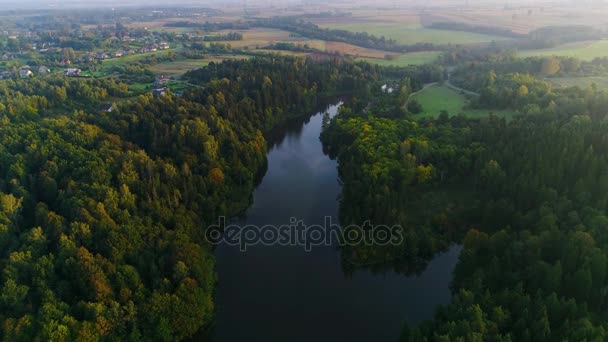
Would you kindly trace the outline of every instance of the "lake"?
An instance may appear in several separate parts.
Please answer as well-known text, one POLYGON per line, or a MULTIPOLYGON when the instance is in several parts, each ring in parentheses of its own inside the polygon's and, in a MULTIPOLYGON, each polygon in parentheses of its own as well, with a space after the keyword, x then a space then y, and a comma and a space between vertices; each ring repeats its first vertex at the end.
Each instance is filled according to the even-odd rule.
MULTIPOLYGON (((343 271, 339 250, 334 246, 317 246, 307 253, 302 246, 251 246, 243 253, 238 246, 221 245, 216 249, 217 269, 219 279, 216 298, 216 322, 212 332, 212 340, 218 342, 231 341, 397 341, 405 321, 415 324, 432 318, 437 306, 448 303, 451 297, 449 284, 461 247, 454 247, 434 258, 421 275, 409 276, 390 271, 381 273, 359 270, 349 275, 343 271)), ((254 202, 242 219, 237 220, 238 225, 288 225, 292 216, 308 224, 323 223, 325 216, 332 216, 337 223, 340 189, 336 162, 325 155, 319 138, 323 114, 318 113, 309 118, 292 121, 269 135, 268 170, 254 194, 254 202)), ((339 103, 326 109, 331 116, 336 114, 339 103)))

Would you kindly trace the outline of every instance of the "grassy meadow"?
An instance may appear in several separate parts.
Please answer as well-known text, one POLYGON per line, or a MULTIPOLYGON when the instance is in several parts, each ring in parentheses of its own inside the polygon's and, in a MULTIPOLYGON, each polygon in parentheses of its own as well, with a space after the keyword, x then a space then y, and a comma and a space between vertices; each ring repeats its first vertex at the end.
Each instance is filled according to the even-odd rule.
POLYGON ((188 71, 206 66, 212 62, 218 63, 224 60, 231 59, 243 59, 248 58, 248 56, 242 55, 219 55, 217 56, 210 56, 204 59, 185 59, 160 63, 150 66, 151 71, 158 75, 180 75, 188 71))
POLYGON ((448 112, 451 117, 462 113, 466 116, 475 118, 488 116, 492 113, 497 116, 509 119, 518 113, 511 111, 483 110, 475 109, 465 109, 468 102, 467 98, 460 93, 443 85, 436 84, 428 87, 413 95, 411 98, 417 100, 422 106, 423 112, 415 115, 417 119, 438 117, 440 113, 444 110, 448 112))

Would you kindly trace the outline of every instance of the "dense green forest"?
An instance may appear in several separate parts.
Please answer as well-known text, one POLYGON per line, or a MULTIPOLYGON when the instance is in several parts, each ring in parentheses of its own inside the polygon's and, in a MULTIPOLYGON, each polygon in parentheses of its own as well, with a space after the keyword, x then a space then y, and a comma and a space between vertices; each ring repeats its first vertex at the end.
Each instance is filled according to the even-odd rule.
POLYGON ((202 237, 207 223, 221 215, 232 216, 248 207, 255 182, 265 168, 266 141, 262 133, 291 116, 304 115, 315 109, 320 98, 340 90, 366 95, 367 87, 380 77, 380 69, 366 64, 357 65, 336 60, 318 62, 302 59, 273 57, 215 64, 187 75, 189 80, 202 86, 180 97, 170 94, 156 98, 150 94, 132 97, 126 85, 109 79, 101 80, 54 77, 0 82, 0 263, 2 267, 0 304, 1 338, 6 341, 131 340, 180 340, 193 335, 213 321, 213 291, 216 280, 213 255, 202 237), (106 103, 113 103, 113 111, 100 111, 106 103))
MULTIPOLYGON (((235 216, 250 205, 254 186, 265 171, 267 144, 264 133, 291 118, 317 111, 327 97, 350 95, 335 119, 324 118, 321 138, 331 156, 337 158, 343 188, 340 206, 341 224, 400 224, 405 241, 398 246, 344 246, 341 251, 345 270, 392 267, 403 273, 419 272, 432 257, 454 243, 464 246, 453 278, 453 302, 439 310, 433 320, 403 331, 403 341, 536 341, 573 340, 602 341, 608 339, 608 235, 604 232, 608 221, 608 123, 608 93, 595 88, 554 88, 544 78, 557 75, 602 74, 606 66, 605 58, 587 62, 555 57, 519 59, 509 53, 495 52, 470 59, 449 71, 453 83, 480 94, 470 101, 477 108, 517 110, 521 114, 509 121, 492 116, 477 120, 443 113, 436 118, 419 119, 409 96, 430 82, 441 82, 448 73, 440 64, 387 68, 336 59, 323 61, 275 56, 211 64, 183 75, 192 88, 180 96, 133 95, 126 84, 114 79, 87 79, 56 76, 0 81, 0 301, 1 339, 9 341, 54 340, 183 340, 212 324, 214 312, 215 265, 211 247, 203 239, 205 228, 219 216, 235 216), (396 91, 382 90, 383 83, 396 91)), ((126 65, 127 78, 152 77, 144 66, 126 65)), ((465 53, 452 51, 442 58, 458 62, 465 53)))
MULTIPOLYGON (((403 341, 602 341, 608 338, 606 311, 608 303, 608 236, 606 232, 608 201, 608 148, 606 93, 595 89, 570 88, 557 90, 531 74, 486 72, 482 62, 480 67, 469 65, 455 74, 471 77, 471 89, 483 91, 478 103, 489 108, 535 108, 509 122, 492 116, 482 119, 469 119, 463 116, 448 117, 444 112, 438 119, 416 120, 414 113, 391 117, 377 116, 373 110, 362 111, 344 107, 338 116, 326 124, 321 139, 338 159, 340 175, 344 183, 340 215, 342 224, 357 224, 369 218, 380 224, 400 224, 404 231, 404 243, 399 246, 356 246, 343 249, 345 262, 358 265, 394 264, 395 268, 408 271, 407 265, 414 261, 422 262, 452 243, 462 243, 464 247, 454 275, 452 303, 438 311, 434 320, 417 327, 405 327, 403 341)), ((497 69, 509 69, 504 65, 495 65, 497 69)))

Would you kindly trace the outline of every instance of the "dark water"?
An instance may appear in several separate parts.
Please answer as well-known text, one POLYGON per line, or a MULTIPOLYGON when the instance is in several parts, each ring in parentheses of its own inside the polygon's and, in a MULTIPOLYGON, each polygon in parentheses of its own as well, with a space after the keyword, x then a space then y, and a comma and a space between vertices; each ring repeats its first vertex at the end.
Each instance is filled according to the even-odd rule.
MULTIPOLYGON (((236 341, 396 341, 405 321, 416 323, 432 317, 437 305, 449 303, 450 295, 448 287, 460 248, 455 247, 435 258, 420 276, 406 276, 392 272, 373 274, 368 271, 358 271, 351 275, 344 275, 338 250, 334 247, 316 247, 309 253, 302 247, 276 246, 253 246, 243 253, 236 247, 221 245, 216 251, 219 280, 216 307, 216 325, 213 332, 213 341, 236 341)), ((254 203, 239 224, 275 225, 288 224, 291 217, 297 217, 307 224, 323 222, 324 216, 337 216, 340 187, 337 180, 337 164, 324 155, 319 138, 323 116, 318 114, 303 122, 295 122, 278 131, 268 155, 268 172, 254 194, 254 203)), ((331 106, 327 111, 334 115, 338 106, 331 106)))

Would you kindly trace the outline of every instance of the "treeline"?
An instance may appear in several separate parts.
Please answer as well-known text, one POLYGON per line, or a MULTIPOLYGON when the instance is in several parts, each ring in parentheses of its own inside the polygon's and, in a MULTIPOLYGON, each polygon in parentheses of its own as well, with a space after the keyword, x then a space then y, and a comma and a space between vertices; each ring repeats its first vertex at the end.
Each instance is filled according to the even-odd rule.
MULTIPOLYGON (((288 116, 295 116, 314 111, 319 96, 333 96, 353 93, 365 98, 369 93, 371 84, 383 75, 383 69, 367 63, 354 63, 337 59, 316 62, 311 59, 272 56, 268 58, 255 58, 244 61, 225 61, 220 64, 211 64, 207 67, 188 72, 184 76, 190 83, 203 85, 213 80, 218 80, 217 84, 225 87, 225 95, 235 94, 231 100, 237 103, 252 98, 253 110, 248 102, 240 104, 247 105, 241 110, 233 109, 230 113, 236 120, 236 115, 240 115, 239 120, 253 120, 259 123, 263 129, 269 129, 288 116), (239 82, 226 82, 237 78, 239 82)), ((210 95, 204 91, 191 93, 195 100, 203 101, 210 95)))
POLYGON ((183 340, 211 324, 214 309, 213 290, 216 280, 213 256, 203 237, 205 227, 219 216, 233 216, 249 205, 256 181, 265 168, 266 140, 261 132, 284 120, 313 108, 319 94, 365 87, 380 75, 378 67, 333 61, 316 64, 308 60, 275 57, 210 65, 201 71, 188 73, 188 79, 205 87, 179 97, 171 95, 154 98, 150 93, 130 99, 127 85, 108 80, 55 78, 51 81, 39 79, 0 82, 0 210, 0 263, 4 267, 0 279, 0 335, 7 341, 114 340, 183 340), (98 113, 101 105, 113 101, 113 111, 98 113))
POLYGON ((555 113, 564 112, 571 114, 587 114, 595 117, 603 115, 603 106, 608 105, 604 95, 592 89, 581 89, 576 87, 566 88, 553 88, 551 83, 540 78, 549 75, 568 75, 578 73, 583 67, 593 69, 603 67, 606 61, 600 60, 583 63, 576 59, 570 58, 542 57, 544 58, 528 58, 523 60, 519 59, 502 63, 493 63, 485 62, 466 65, 453 71, 451 79, 456 84, 464 88, 480 93, 480 97, 471 102, 474 107, 489 108, 513 108, 525 113, 536 114, 547 112, 555 113))
POLYGON ((500 74, 513 73, 528 73, 536 76, 545 77, 556 77, 577 76, 581 77, 596 76, 603 76, 608 74, 608 58, 596 58, 590 61, 581 60, 574 57, 555 56, 537 57, 517 58, 515 53, 502 53, 498 54, 488 54, 474 62, 468 64, 464 63, 452 73, 455 82, 466 78, 471 79, 475 78, 481 73, 493 71, 500 74))
MULTIPOLYGON (((511 82, 530 84, 528 104, 541 108, 536 115, 519 116, 510 122, 491 116, 484 119, 470 119, 460 116, 449 118, 444 114, 435 119, 416 122, 407 117, 379 118, 374 112, 344 109, 323 129, 322 140, 337 155, 341 180, 344 184, 340 212, 341 224, 360 224, 370 219, 377 224, 401 225, 405 241, 399 246, 351 246, 343 249, 344 261, 351 267, 389 263, 400 270, 410 271, 410 261, 425 260, 455 241, 465 245, 453 279, 454 297, 451 304, 437 312, 434 320, 417 327, 405 327, 402 341, 492 340, 501 341, 607 340, 608 324, 604 317, 607 307, 608 238, 605 233, 608 205, 608 177, 602 170, 608 169, 608 156, 606 126, 608 93, 591 89, 581 90, 574 87, 565 93, 555 94, 543 87, 544 82, 529 75, 498 74, 496 82, 499 93, 511 82), (557 105, 545 106, 549 98, 557 105)), ((509 93, 502 93, 496 98, 514 96, 509 93)))
POLYGON ((306 22, 294 17, 276 17, 268 19, 258 19, 252 23, 252 26, 265 27, 284 30, 295 33, 299 35, 313 39, 342 42, 368 48, 388 51, 403 52, 411 52, 437 50, 445 49, 445 47, 429 43, 419 43, 411 45, 403 45, 399 44, 393 39, 388 39, 383 36, 379 37, 371 35, 366 32, 353 32, 345 30, 322 28, 310 22, 306 22))
POLYGON ((457 31, 461 31, 477 33, 481 34, 501 36, 513 38, 518 38, 526 35, 522 34, 516 33, 511 30, 506 28, 487 26, 473 25, 465 23, 453 22, 434 22, 427 26, 427 28, 444 30, 457 31))
POLYGON ((237 30, 250 29, 250 24, 243 22, 244 23, 234 22, 222 22, 224 23, 216 22, 213 23, 209 22, 202 23, 187 21, 179 21, 177 22, 169 22, 164 24, 165 27, 190 28, 196 28, 201 29, 208 32, 214 31, 227 30, 237 30))
POLYGON ((580 25, 565 25, 563 26, 552 26, 540 28, 530 32, 527 36, 517 40, 517 47, 520 49, 539 49, 555 47, 562 44, 580 41, 585 41, 601 39, 605 37, 605 33, 602 31, 592 27, 580 25))
POLYGON ((209 35, 205 35, 203 39, 205 41, 238 41, 243 40, 243 34, 238 32, 230 32, 226 34, 209 35))
POLYGON ((194 42, 186 46, 192 51, 203 53, 229 53, 233 51, 233 49, 230 43, 214 42, 207 43, 203 42, 194 42))
POLYGON ((311 47, 307 44, 297 44, 289 42, 279 42, 263 47, 266 49, 286 51, 301 52, 322 52, 319 50, 311 47))

